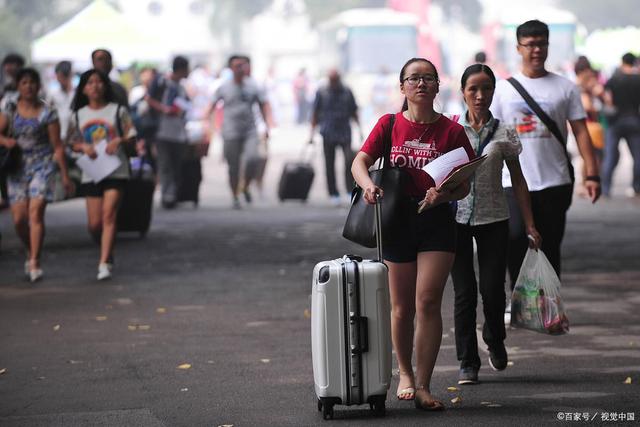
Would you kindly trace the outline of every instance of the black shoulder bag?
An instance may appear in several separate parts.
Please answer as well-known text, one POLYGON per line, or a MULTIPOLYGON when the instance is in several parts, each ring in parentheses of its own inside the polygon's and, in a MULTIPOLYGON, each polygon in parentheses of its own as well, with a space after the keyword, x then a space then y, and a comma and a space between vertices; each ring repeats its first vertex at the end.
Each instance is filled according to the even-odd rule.
MULTIPOLYGON (((412 210, 410 202, 404 191, 407 175, 405 171, 400 168, 391 166, 390 157, 392 142, 392 132, 395 122, 395 115, 390 113, 389 122, 385 135, 382 162, 382 167, 369 172, 371 178, 376 185, 384 190, 384 194, 381 205, 381 220, 382 236, 387 238, 396 234, 397 230, 407 225, 410 220, 411 213, 415 211, 415 205, 412 210)), ((356 185, 352 193, 351 206, 343 230, 343 237, 368 248, 376 248, 376 236, 375 205, 368 204, 363 197, 363 189, 356 185)))
MULTIPOLYGON (((16 173, 22 167, 22 148, 17 144, 10 149, 3 145, 0 145, 0 175, 7 175, 16 173)), ((14 103, 8 103, 6 110, 9 113, 6 136, 11 138, 13 133, 13 123, 15 120, 15 115, 17 107, 14 103)))
POLYGON ((568 166, 572 186, 575 181, 575 175, 573 166, 568 152, 566 146, 566 142, 556 122, 552 119, 548 115, 531 96, 518 80, 511 76, 507 81, 511 84, 522 97, 528 105, 540 119, 563 147, 568 166))

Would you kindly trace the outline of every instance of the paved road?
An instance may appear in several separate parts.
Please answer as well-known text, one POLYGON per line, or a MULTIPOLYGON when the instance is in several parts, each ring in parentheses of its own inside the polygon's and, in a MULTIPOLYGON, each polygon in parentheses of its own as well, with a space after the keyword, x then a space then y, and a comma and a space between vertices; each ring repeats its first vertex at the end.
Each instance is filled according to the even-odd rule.
MULTIPOLYGON (((207 161, 202 204, 197 210, 187 204, 174 211, 155 210, 153 228, 145 240, 123 234, 118 241, 115 276, 110 283, 95 282, 97 251, 86 234, 83 202, 76 200, 52 205, 47 214, 48 230, 44 260, 45 280, 33 287, 19 274, 23 260, 6 211, 0 214, 4 238, 0 272, 0 426, 302 426, 325 425, 315 407, 311 366, 309 318, 310 273, 315 262, 353 252, 369 256, 373 253, 350 244, 339 236, 347 208, 333 208, 327 203, 321 174, 317 179, 309 204, 277 204, 272 189, 283 161, 299 153, 302 130, 276 141, 264 199, 241 211, 231 211, 218 149, 207 161)), ((436 414, 421 413, 389 396, 387 418, 375 419, 363 408, 336 409, 336 425, 483 425, 575 425, 575 421, 556 421, 568 414, 588 414, 592 425, 614 424, 601 418, 630 413, 640 420, 640 242, 640 202, 619 196, 593 206, 578 198, 572 206, 565 245, 563 292, 571 323, 571 333, 557 338, 522 330, 509 330, 507 344, 513 365, 499 374, 482 365, 481 384, 450 392, 446 388, 455 385, 457 371, 452 326, 452 286, 447 286, 443 307, 445 332, 433 382, 434 393, 447 401, 447 412, 436 414), (458 404, 449 401, 460 396, 458 404)))

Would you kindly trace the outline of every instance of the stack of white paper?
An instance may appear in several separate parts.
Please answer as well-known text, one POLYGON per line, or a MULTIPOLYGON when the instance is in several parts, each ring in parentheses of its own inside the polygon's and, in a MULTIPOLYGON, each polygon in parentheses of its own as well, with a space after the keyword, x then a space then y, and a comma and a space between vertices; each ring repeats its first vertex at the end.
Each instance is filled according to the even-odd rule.
POLYGON ((99 182, 108 176, 120 166, 121 162, 117 155, 106 154, 107 140, 102 140, 94 146, 97 156, 95 159, 91 159, 88 155, 84 154, 75 162, 81 169, 85 173, 90 177, 93 182, 99 182))

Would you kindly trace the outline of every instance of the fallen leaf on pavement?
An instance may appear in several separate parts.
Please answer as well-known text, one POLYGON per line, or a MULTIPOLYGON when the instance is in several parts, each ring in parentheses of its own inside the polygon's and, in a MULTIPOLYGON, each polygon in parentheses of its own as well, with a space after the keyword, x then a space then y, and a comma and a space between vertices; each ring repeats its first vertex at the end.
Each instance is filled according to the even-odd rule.
POLYGON ((310 310, 309 309, 305 309, 304 312, 304 317, 307 319, 309 319, 311 316, 310 310))
POLYGON ((137 325, 128 325, 128 330, 133 331, 135 331, 137 329, 137 325))
POLYGON ((7 370, 6 368, 2 368, 1 370, 0 368, 0 375, 5 374, 7 370))
POLYGON ((59 324, 54 326, 53 325, 53 329, 54 331, 58 331, 60 330, 60 326, 59 324))
POLYGON ((631 377, 627 377, 624 382, 624 384, 632 384, 632 379, 631 377))
POLYGON ((107 320, 107 316, 96 316, 96 321, 105 321, 107 320))
POLYGON ((138 329, 141 330, 145 330, 143 331, 150 330, 151 326, 149 325, 138 325, 138 329))
POLYGON ((163 314, 167 312, 166 308, 162 307, 160 307, 156 309, 156 312, 160 314, 163 314))
POLYGON ((446 389, 451 392, 454 392, 460 390, 457 387, 453 386, 449 387, 446 389))
POLYGON ((451 403, 456 404, 460 403, 462 400, 463 399, 459 396, 458 396, 453 399, 451 399, 451 403))
POLYGON ((191 368, 192 366, 191 364, 185 363, 186 364, 182 364, 177 367, 179 369, 186 370, 191 368))

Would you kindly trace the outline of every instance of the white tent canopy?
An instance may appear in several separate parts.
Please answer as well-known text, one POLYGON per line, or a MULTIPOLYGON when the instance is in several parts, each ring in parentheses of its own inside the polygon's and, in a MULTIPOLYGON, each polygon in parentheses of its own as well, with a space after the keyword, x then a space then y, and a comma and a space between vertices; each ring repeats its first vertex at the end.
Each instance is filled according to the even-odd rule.
POLYGON ((131 22, 119 12, 103 0, 96 0, 67 22, 54 30, 36 40, 32 44, 32 61, 36 63, 51 63, 63 60, 69 60, 81 66, 89 66, 91 52, 97 48, 105 48, 110 50, 114 57, 114 62, 120 66, 127 65, 135 61, 150 61, 157 62, 166 61, 170 53, 159 39, 144 30, 144 26, 131 22))

